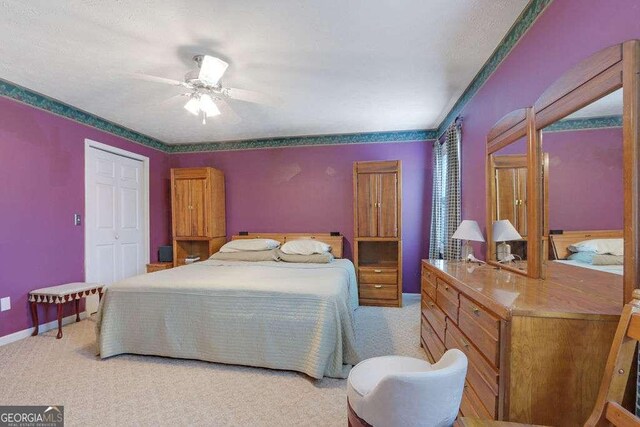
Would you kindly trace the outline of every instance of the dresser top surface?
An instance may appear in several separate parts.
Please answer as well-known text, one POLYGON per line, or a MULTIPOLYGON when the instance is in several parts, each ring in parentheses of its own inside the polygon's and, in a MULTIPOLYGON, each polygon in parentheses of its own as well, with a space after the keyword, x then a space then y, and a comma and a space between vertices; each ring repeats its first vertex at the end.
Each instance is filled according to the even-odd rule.
POLYGON ((504 318, 516 315, 547 317, 580 318, 590 318, 611 317, 616 320, 622 310, 623 289, 622 276, 553 262, 548 262, 547 279, 533 279, 489 265, 481 265, 439 260, 422 260, 441 278, 448 279, 464 293, 504 318))

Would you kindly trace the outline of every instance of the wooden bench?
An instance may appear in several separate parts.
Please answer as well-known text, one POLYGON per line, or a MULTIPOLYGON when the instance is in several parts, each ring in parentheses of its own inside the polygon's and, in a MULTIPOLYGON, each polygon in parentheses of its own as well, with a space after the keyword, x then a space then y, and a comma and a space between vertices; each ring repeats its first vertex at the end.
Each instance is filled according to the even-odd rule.
POLYGON ((80 299, 85 298, 86 296, 98 294, 101 300, 104 286, 100 284, 79 282, 75 282, 61 285, 43 288, 29 292, 29 300, 31 308, 31 312, 35 329, 31 336, 37 336, 39 331, 39 326, 37 308, 37 303, 48 304, 57 304, 58 333, 56 337, 58 339, 62 338, 62 308, 64 303, 68 302, 75 301, 76 322, 80 321, 79 310, 79 305, 80 299))

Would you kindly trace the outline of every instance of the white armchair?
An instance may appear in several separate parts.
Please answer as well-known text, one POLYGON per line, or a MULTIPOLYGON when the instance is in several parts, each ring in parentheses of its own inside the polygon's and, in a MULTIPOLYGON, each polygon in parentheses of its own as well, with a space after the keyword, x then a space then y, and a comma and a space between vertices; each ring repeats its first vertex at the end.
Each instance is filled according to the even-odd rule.
POLYGON ((457 416, 462 396, 467 368, 467 359, 464 353, 455 348, 447 351, 437 363, 431 364, 423 360, 400 356, 390 356, 378 357, 365 360, 356 365, 349 374, 347 395, 348 399, 350 426, 369 425, 376 427, 415 426, 451 426, 457 416))

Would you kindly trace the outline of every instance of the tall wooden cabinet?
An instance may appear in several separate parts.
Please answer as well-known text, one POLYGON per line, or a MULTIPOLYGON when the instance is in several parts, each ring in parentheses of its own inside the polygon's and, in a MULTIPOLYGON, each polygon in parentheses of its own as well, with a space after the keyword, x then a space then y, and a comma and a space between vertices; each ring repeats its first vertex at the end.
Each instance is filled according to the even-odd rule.
POLYGON ((402 303, 402 252, 401 229, 401 161, 358 162, 354 163, 354 260, 357 270, 359 289, 359 299, 361 305, 394 306, 400 307, 402 303))
POLYGON ((171 170, 172 222, 174 262, 175 266, 184 265, 186 256, 197 255, 202 260, 206 259, 220 248, 226 241, 225 189, 223 172, 213 168, 203 168, 175 168, 171 170))

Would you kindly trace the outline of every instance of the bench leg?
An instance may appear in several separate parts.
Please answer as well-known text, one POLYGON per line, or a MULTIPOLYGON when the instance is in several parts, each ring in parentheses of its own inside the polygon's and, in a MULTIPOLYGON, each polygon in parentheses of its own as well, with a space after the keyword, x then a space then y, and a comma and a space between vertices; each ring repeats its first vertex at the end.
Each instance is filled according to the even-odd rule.
POLYGON ((58 329, 58 333, 56 337, 57 339, 61 339, 63 335, 62 330, 62 319, 63 307, 62 303, 58 303, 57 306, 57 311, 58 329))
POLYGON ((76 322, 79 322, 80 320, 79 309, 80 301, 81 300, 77 299, 75 301, 76 322))
POLYGON ((39 332, 39 326, 37 310, 37 303, 34 301, 30 303, 30 305, 32 318, 34 325, 34 330, 32 334, 32 336, 37 336, 39 332))

